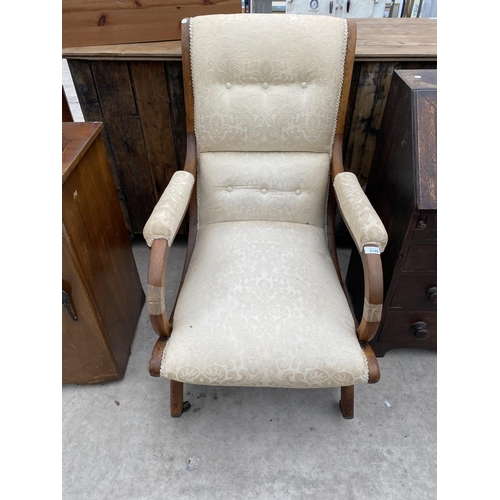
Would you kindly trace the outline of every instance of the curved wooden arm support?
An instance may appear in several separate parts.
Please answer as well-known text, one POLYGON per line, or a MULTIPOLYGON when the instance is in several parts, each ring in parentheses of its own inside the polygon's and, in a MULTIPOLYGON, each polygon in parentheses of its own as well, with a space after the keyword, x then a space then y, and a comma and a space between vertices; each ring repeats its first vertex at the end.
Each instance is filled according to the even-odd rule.
POLYGON ((383 304, 383 278, 381 258, 380 254, 367 254, 360 252, 363 266, 365 291, 364 300, 363 314, 361 322, 356 332, 360 342, 368 342, 373 339, 378 329, 381 317, 383 304))
POLYGON ((170 248, 166 239, 155 239, 152 244, 149 262, 147 286, 147 300, 149 316, 154 330, 160 337, 169 338, 172 328, 167 316, 165 308, 165 272, 170 248))
MULTIPOLYGON (((150 318, 154 331, 161 337, 168 338, 172 332, 172 327, 165 310, 165 272, 170 248, 167 239, 159 238, 152 241, 149 263, 147 287, 147 301, 150 318)), ((185 165, 183 170, 192 174, 196 181, 196 143, 194 133, 191 132, 187 134, 187 144, 185 165)), ((191 207, 193 210, 193 193, 195 193, 195 189, 193 189, 190 196, 190 200, 186 208, 191 207)))
POLYGON ((167 342, 167 338, 159 337, 153 349, 148 366, 148 370, 151 376, 156 377, 160 377, 161 362, 163 356, 163 352, 167 342))
POLYGON ((369 375, 368 382, 370 384, 377 383, 380 378, 380 371, 378 361, 374 352, 370 345, 366 343, 360 345, 365 354, 368 364, 368 371, 369 375))
MULTIPOLYGON (((165 272, 170 248, 166 239, 155 239, 151 247, 148 272, 148 308, 152 327, 159 337, 152 352, 148 366, 150 376, 159 377, 164 348, 172 331, 172 326, 167 316, 165 308, 165 272), (160 314, 151 314, 156 312, 160 314)), ((188 248, 185 266, 179 290, 182 284, 193 249, 196 234, 196 184, 195 184, 188 207, 190 212, 190 216, 188 248)), ((194 132, 188 130, 187 136, 186 155, 184 170, 192 174, 196 180, 197 169, 196 150, 196 142, 194 132)))

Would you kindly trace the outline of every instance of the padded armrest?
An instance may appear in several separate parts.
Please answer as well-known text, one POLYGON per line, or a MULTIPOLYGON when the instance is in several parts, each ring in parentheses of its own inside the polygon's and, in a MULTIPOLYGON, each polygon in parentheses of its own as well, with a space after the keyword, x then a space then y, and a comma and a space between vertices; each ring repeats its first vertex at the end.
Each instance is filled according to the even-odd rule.
POLYGON ((184 171, 176 171, 172 177, 168 185, 154 209, 144 228, 143 233, 145 240, 150 248, 155 239, 166 239, 169 246, 171 246, 186 212, 189 202, 194 183, 194 177, 191 173, 184 171))
POLYGON ((388 241, 387 233, 382 222, 363 191, 356 176, 350 172, 344 172, 336 175, 333 183, 339 206, 342 216, 355 243, 361 254, 364 246, 369 245, 377 246, 382 253, 388 241))

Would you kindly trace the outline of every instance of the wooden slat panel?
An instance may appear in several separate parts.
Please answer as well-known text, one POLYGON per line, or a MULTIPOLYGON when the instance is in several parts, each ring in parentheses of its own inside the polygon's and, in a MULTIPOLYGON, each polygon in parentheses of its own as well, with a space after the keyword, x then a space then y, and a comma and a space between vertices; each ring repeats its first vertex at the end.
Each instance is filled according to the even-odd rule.
MULTIPOLYGON (((362 63, 355 62, 354 64, 350 90, 348 106, 346 114, 346 120, 344 130, 343 153, 344 163, 347 157, 347 149, 349 138, 350 131, 352 126, 352 120, 355 104, 361 69, 362 63)), ((343 167, 346 167, 345 163, 343 167)))
MULTIPOLYGON (((357 29, 356 61, 365 61, 369 60, 384 61, 426 60, 431 61, 437 60, 437 21, 433 19, 411 19, 356 19, 357 29)), ((155 59, 166 60, 181 59, 181 45, 179 40, 148 43, 138 43, 92 46, 87 42, 85 47, 71 47, 64 44, 63 57, 72 58, 88 58, 107 59, 124 58, 129 60, 136 59, 155 59)))
POLYGON ((178 169, 183 169, 186 155, 186 118, 183 83, 182 66, 181 62, 165 62, 167 73, 169 94, 171 103, 171 108, 172 124, 174 131, 178 165, 178 169))
POLYGON ((157 41, 180 39, 180 23, 183 18, 200 15, 230 13, 241 13, 241 0, 125 0, 120 2, 113 0, 62 0, 62 47, 72 47, 157 41))
POLYGON ((172 125, 169 96, 168 95, 167 82, 163 62, 131 62, 130 65, 137 105, 140 116, 148 158, 152 176, 155 199, 156 203, 173 175, 177 169, 177 162, 172 125))
POLYGON ((357 19, 358 33, 356 55, 358 60, 378 59, 382 61, 391 59, 401 61, 414 58, 431 60, 437 58, 437 19, 410 19, 382 18, 380 19, 357 19))
POLYGON ((357 175, 362 187, 366 184, 375 149, 377 136, 381 122, 394 67, 394 63, 388 62, 370 62, 363 65, 361 69, 352 118, 352 127, 350 131, 345 162, 346 169, 357 175))
MULTIPOLYGON (((68 60, 68 65, 85 121, 91 121, 104 122, 99 100, 90 65, 90 62, 78 60, 68 60)), ((131 234, 132 230, 128 211, 116 166, 108 134, 106 129, 103 129, 102 135, 106 150, 109 164, 112 173, 115 186, 127 230, 131 234)))
POLYGON ((155 205, 155 200, 150 167, 139 115, 134 97, 128 64, 124 62, 110 62, 92 61, 91 66, 104 120, 104 125, 108 133, 116 164, 119 178, 129 213, 133 233, 142 233, 143 228, 155 205))
POLYGON ((130 60, 172 60, 179 61, 182 59, 181 52, 181 43, 179 39, 174 41, 152 42, 121 44, 92 46, 74 47, 65 47, 62 51, 62 58, 100 59, 105 60, 123 59, 130 60))

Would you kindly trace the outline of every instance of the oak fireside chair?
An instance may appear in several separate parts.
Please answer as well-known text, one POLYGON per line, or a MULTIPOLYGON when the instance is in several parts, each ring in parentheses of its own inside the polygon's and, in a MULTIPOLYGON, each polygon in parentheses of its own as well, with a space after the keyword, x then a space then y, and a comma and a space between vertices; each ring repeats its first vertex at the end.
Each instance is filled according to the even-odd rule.
POLYGON ((147 290, 148 313, 158 338, 149 363, 150 375, 169 378, 171 417, 180 417, 190 404, 183 401, 183 384, 296 388, 341 387, 340 409, 344 418, 353 418, 355 384, 378 382, 380 375, 378 362, 368 342, 374 337, 380 320, 383 295, 381 254, 387 242, 387 234, 354 175, 343 170, 342 154, 343 132, 356 43, 356 22, 326 16, 239 14, 202 16, 182 20, 182 58, 187 120, 187 154, 184 170, 175 173, 144 228, 144 237, 151 248, 147 290), (362 322, 358 326, 347 301, 335 248, 334 221, 337 205, 363 261, 365 281, 365 298, 362 322), (189 231, 186 259, 174 310, 168 320, 165 305, 165 273, 168 254, 188 207, 189 231))

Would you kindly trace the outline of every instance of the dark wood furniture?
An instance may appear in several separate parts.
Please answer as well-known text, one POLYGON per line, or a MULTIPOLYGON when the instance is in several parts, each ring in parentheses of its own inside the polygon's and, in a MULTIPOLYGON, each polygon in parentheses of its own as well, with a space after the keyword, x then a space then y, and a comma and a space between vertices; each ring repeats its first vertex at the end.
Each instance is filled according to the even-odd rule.
POLYGON ((62 123, 62 369, 62 383, 97 383, 120 379, 124 376, 136 327, 145 299, 111 174, 101 133, 103 127, 101 123, 62 123))
MULTIPOLYGON (((437 190, 436 179, 437 159, 436 152, 437 70, 401 70, 394 73, 372 167, 366 189, 366 193, 383 222, 388 233, 388 244, 382 258, 384 277, 384 307, 378 333, 371 344, 377 356, 382 356, 390 349, 402 347, 421 347, 437 349, 437 190)), ((363 283, 363 272, 356 252, 352 252, 346 282, 350 292, 356 316, 360 317, 364 297, 354 291, 363 283)))
MULTIPOLYGON (((131 233, 140 234, 148 218, 175 171, 183 169, 186 153, 186 122, 180 41, 134 43, 68 48, 63 49, 62 56, 67 59, 85 121, 102 121, 105 125, 103 136, 127 227, 131 233)), ((356 174, 362 186, 366 184, 372 162, 391 79, 395 69, 437 68, 437 21, 433 19, 394 19, 357 19, 358 35, 343 138, 344 169, 356 174)), ((180 229, 180 235, 188 232, 187 223, 180 229)))

